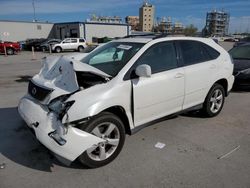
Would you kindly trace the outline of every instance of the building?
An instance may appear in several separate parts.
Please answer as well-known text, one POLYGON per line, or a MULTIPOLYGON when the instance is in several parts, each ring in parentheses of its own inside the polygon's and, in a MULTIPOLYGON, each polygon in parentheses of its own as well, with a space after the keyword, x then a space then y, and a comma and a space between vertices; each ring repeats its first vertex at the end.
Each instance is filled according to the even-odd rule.
POLYGON ((96 16, 94 13, 89 20, 88 18, 86 21, 86 22, 91 23, 111 23, 122 24, 123 22, 122 23, 122 18, 118 16, 96 16))
POLYGON ((114 23, 87 22, 70 22, 58 23, 52 24, 54 23, 32 22, 10 21, 0 21, 0 40, 5 41, 24 41, 28 39, 35 38, 53 38, 62 39, 71 37, 72 38, 85 38, 87 42, 93 42, 93 38, 101 38, 106 37, 110 38, 123 37, 131 34, 131 28, 128 24, 114 23))
POLYGON ((142 6, 141 8, 140 6, 139 13, 139 18, 140 26, 140 30, 144 32, 149 32, 153 31, 154 25, 154 14, 155 10, 154 6, 145 1, 142 6))
POLYGON ((158 32, 170 34, 173 32, 173 27, 172 22, 170 17, 166 18, 167 17, 163 17, 157 24, 155 27, 157 29, 154 29, 158 32))
POLYGON ((42 22, 36 22, 20 21, 16 21, 0 20, 0 40, 5 41, 21 41, 32 38, 48 38, 51 33, 54 23, 42 22))
POLYGON ((182 23, 180 22, 175 22, 174 26, 173 27, 173 34, 183 34, 184 30, 184 27, 182 23))
POLYGON ((140 30, 139 29, 139 16, 128 16, 125 18, 125 22, 129 25, 131 26, 131 30, 136 31, 140 30))
POLYGON ((204 29, 203 30, 203 35, 208 36, 216 36, 220 37, 224 36, 228 34, 229 22, 230 17, 229 13, 222 11, 213 10, 213 11, 207 13, 206 20, 206 24, 204 29))

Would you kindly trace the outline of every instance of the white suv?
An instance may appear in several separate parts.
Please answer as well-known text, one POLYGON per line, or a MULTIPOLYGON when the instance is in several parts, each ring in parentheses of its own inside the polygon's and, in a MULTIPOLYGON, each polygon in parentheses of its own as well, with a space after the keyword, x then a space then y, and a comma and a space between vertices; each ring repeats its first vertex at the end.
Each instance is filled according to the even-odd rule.
POLYGON ((81 38, 67 38, 65 39, 64 39, 61 43, 53 45, 52 47, 52 51, 59 53, 63 51, 72 50, 84 51, 82 50, 87 47, 85 39, 81 38))
POLYGON ((35 133, 38 140, 54 153, 61 158, 73 161, 77 158, 84 164, 92 168, 101 166, 110 162, 118 155, 122 148, 125 140, 125 134, 132 134, 144 127, 166 116, 189 110, 199 110, 208 117, 216 116, 221 111, 225 99, 232 87, 234 81, 232 61, 228 53, 211 39, 186 37, 140 38, 136 37, 122 39, 110 42, 98 48, 79 61, 63 57, 48 57, 44 59, 41 71, 31 79, 28 89, 28 94, 21 99, 18 108, 21 116, 35 133))

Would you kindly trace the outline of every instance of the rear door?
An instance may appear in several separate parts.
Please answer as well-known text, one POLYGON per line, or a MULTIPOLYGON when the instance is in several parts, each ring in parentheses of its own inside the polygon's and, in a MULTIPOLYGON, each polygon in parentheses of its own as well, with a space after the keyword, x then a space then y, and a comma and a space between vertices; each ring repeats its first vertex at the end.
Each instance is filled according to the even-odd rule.
POLYGON ((214 82, 214 80, 218 71, 217 62, 215 59, 219 56, 218 52, 209 46, 199 41, 184 40, 176 42, 179 50, 180 50, 181 58, 184 70, 185 78, 185 97, 184 101, 183 108, 184 109, 203 103, 207 94, 209 89, 210 89, 214 82))
POLYGON ((149 65, 152 69, 152 73, 151 77, 147 78, 136 78, 132 79, 133 90, 134 112, 134 119, 135 127, 151 121, 165 116, 181 110, 183 102, 184 96, 184 72, 182 67, 178 67, 176 52, 174 42, 161 42, 163 43, 158 43, 149 48, 137 61, 134 65, 131 72, 133 72, 138 65, 145 64, 149 65))

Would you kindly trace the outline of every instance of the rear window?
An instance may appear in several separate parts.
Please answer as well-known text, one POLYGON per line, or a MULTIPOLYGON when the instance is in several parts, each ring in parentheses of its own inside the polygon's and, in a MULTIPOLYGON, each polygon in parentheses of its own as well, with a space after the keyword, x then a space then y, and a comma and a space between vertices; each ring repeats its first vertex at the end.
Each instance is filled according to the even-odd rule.
POLYGON ((234 59, 250 59, 250 45, 242 45, 244 46, 239 46, 234 48, 229 51, 229 53, 232 57, 234 59))
POLYGON ((183 60, 185 65, 190 65, 203 62, 208 61, 215 59, 219 56, 219 52, 216 51, 216 50, 209 46, 203 43, 196 41, 181 41, 177 42, 179 43, 181 49, 183 60))

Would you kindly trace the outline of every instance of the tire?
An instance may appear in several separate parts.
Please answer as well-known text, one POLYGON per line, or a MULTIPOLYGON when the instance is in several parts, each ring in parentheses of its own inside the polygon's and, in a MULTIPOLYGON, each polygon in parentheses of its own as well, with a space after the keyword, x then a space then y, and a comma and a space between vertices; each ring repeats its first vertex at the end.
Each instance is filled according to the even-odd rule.
POLYGON ((7 55, 13 55, 14 54, 14 50, 11 48, 7 48, 6 51, 7 55))
POLYGON ((106 143, 99 143, 98 145, 88 149, 82 154, 78 157, 78 160, 84 165, 90 168, 95 168, 103 166, 109 163, 115 159, 121 151, 124 144, 125 138, 125 131, 124 126, 120 118, 113 114, 108 112, 102 112, 91 120, 89 121, 87 125, 85 124, 79 126, 80 129, 87 132, 102 138, 107 139, 106 143), (112 144, 110 144, 111 142, 112 140, 112 144))
POLYGON ((208 93, 207 97, 206 98, 204 104, 203 102, 203 107, 202 111, 205 116, 208 117, 213 117, 218 115, 222 109, 224 104, 225 98, 225 91, 222 85, 218 84, 214 84, 213 86, 208 93))
POLYGON ((84 48, 83 46, 79 46, 78 49, 79 52, 81 52, 85 49, 84 48))
POLYGON ((62 52, 62 48, 60 47, 56 47, 55 50, 55 52, 60 53, 62 52))
POLYGON ((45 52, 47 51, 46 47, 42 47, 42 51, 45 52))

